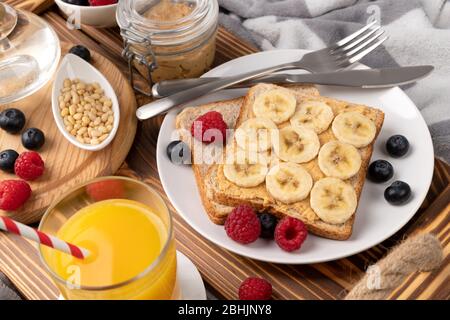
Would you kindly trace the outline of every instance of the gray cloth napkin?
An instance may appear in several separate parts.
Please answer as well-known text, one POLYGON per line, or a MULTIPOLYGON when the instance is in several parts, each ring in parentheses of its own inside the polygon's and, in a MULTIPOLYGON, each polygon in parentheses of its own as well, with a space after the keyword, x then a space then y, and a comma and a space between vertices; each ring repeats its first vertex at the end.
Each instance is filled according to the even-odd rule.
POLYGON ((17 294, 13 285, 6 277, 1 271, 0 274, 0 300, 21 300, 21 299, 18 294, 17 294))
POLYGON ((322 48, 338 40, 360 28, 367 23, 377 19, 390 37, 385 43, 383 47, 366 57, 362 62, 374 68, 428 64, 434 65, 436 69, 430 76, 413 85, 402 87, 421 111, 429 127, 433 140, 436 156, 449 163, 450 159, 450 1, 442 0, 386 0, 382 1, 352 0, 218 0, 222 9, 220 20, 221 25, 237 35, 251 42, 263 50, 297 48, 314 50, 322 48))

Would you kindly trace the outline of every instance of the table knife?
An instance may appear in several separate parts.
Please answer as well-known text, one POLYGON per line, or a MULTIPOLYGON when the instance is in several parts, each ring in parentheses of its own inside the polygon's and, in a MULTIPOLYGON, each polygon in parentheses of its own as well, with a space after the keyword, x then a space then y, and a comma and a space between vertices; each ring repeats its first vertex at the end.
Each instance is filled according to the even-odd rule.
MULTIPOLYGON (((369 88, 382 88, 402 85, 414 82, 426 76, 432 72, 435 67, 428 65, 421 66, 399 67, 378 69, 356 70, 341 71, 329 73, 299 74, 273 74, 255 79, 237 85, 234 87, 247 87, 259 83, 293 84, 298 83, 328 85, 369 88)), ((152 87, 153 96, 159 98, 166 97, 181 91, 219 79, 214 77, 199 78, 161 81, 152 87)))

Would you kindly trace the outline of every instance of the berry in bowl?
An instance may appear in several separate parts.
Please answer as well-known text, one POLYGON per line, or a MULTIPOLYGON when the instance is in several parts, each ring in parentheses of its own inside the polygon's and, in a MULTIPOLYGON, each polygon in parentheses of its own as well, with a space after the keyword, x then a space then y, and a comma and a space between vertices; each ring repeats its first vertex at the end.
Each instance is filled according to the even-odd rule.
POLYGON ((68 22, 76 26, 83 24, 100 28, 117 26, 116 17, 116 11, 118 3, 118 0, 55 0, 55 2, 64 15, 68 18, 68 22))

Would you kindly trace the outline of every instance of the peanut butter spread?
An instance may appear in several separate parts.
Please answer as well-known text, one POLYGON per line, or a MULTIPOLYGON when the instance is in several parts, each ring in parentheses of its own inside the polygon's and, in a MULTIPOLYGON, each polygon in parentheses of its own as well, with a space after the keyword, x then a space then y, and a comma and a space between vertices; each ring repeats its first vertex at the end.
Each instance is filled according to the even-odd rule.
POLYGON ((148 11, 144 13, 144 16, 149 19, 163 22, 167 22, 179 20, 189 15, 193 11, 193 7, 185 3, 181 2, 174 2, 170 0, 162 0, 157 4, 149 9, 148 11))
MULTIPOLYGON (((208 35, 202 34, 192 41, 188 41, 184 44, 173 46, 153 45, 152 49, 156 56, 157 67, 152 73, 153 81, 157 82, 163 80, 197 77, 201 75, 209 69, 213 62, 215 50, 215 34, 208 33, 208 35)), ((195 7, 185 2, 177 2, 170 0, 161 0, 160 2, 147 10, 142 16, 154 21, 169 22, 175 22, 190 15, 195 7)), ((146 66, 135 63, 135 67, 142 75, 147 76, 146 66)), ((169 25, 162 25, 160 29, 169 29, 173 26, 169 25)), ((189 21, 187 18, 183 25, 188 25, 189 21)))

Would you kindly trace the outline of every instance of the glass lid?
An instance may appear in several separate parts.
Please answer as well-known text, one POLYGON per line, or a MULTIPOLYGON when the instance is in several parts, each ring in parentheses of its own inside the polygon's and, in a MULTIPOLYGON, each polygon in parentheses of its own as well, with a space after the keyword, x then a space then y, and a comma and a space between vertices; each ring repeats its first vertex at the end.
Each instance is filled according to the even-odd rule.
POLYGON ((32 94, 46 84, 52 77, 55 71, 59 61, 61 53, 59 40, 56 34, 53 30, 43 19, 32 13, 20 10, 16 10, 6 4, 0 3, 0 105, 18 100, 32 94))

